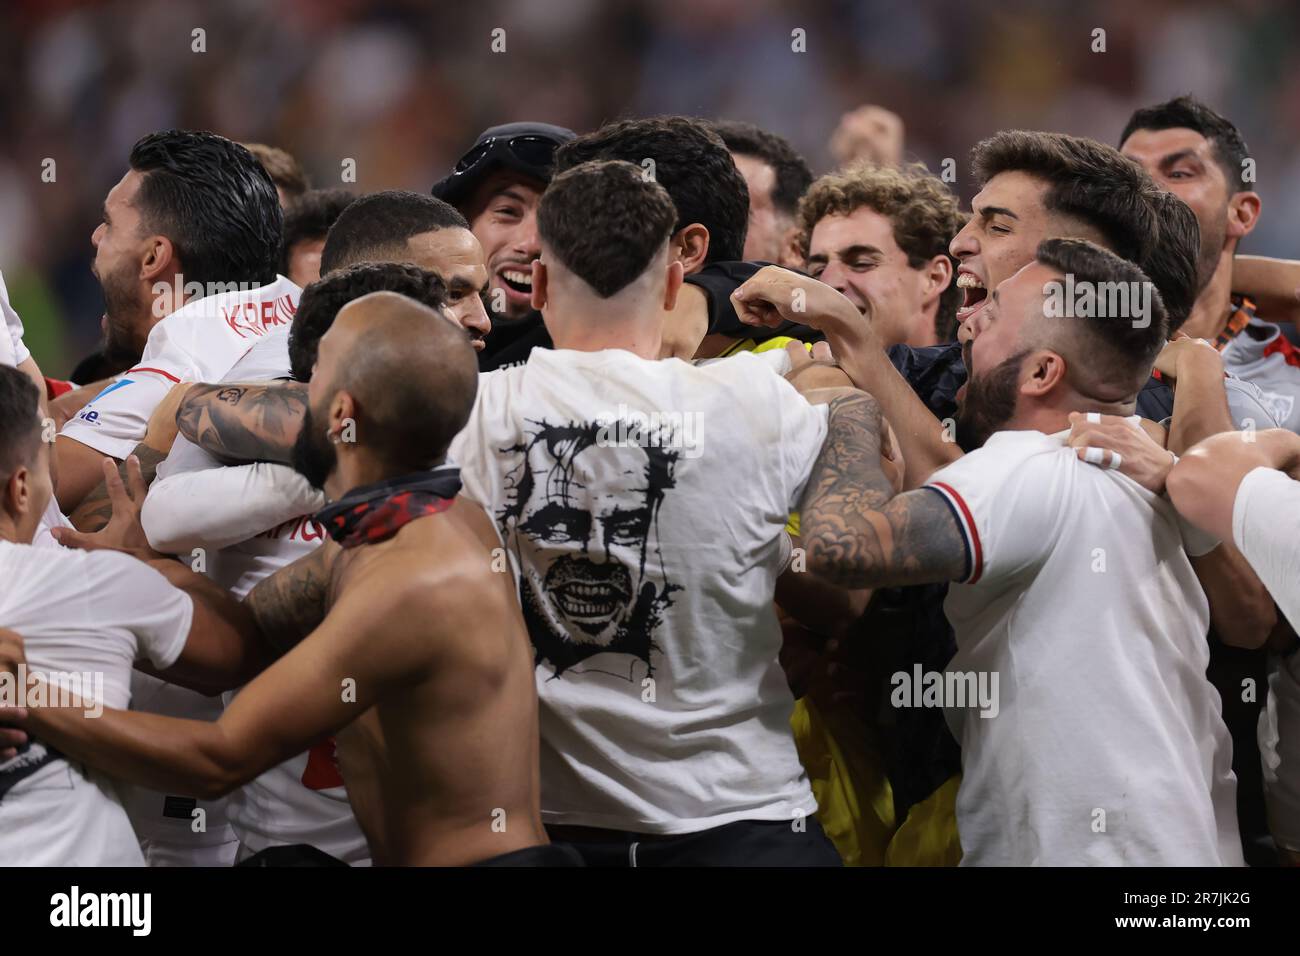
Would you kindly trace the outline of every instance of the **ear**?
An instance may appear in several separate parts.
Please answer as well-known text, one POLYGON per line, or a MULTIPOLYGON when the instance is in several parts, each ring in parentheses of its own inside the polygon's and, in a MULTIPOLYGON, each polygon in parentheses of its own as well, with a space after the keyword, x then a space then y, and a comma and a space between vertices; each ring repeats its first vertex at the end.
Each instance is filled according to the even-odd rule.
POLYGON ((1255 228, 1261 209, 1261 200, 1257 193, 1250 191, 1235 193, 1229 201, 1228 211, 1227 232, 1228 237, 1239 239, 1249 234, 1255 228))
POLYGON ((3 491, 3 508, 16 523, 26 514, 30 506, 32 490, 31 485, 31 476, 28 467, 24 465, 17 468, 5 483, 3 491))
POLYGON ((1034 397, 1044 397, 1065 382, 1066 370, 1065 359, 1058 353, 1047 350, 1038 350, 1025 357, 1022 365, 1019 391, 1023 395, 1034 397))
POLYGON ((684 274, 692 274, 702 268, 708 256, 710 237, 707 227, 699 223, 691 223, 674 233, 670 240, 670 255, 681 263, 684 274))
POLYGON ((178 269, 179 265, 171 240, 163 236, 155 235, 148 238, 144 257, 141 263, 140 278, 151 283, 162 277, 170 278, 178 269))
POLYGON ((357 405, 352 395, 344 390, 339 390, 331 401, 328 419, 327 433, 334 442, 350 443, 355 440, 357 413, 357 405))
POLYGON ((948 256, 943 254, 934 256, 924 267, 925 282, 922 300, 922 306, 927 307, 939 298, 948 287, 953 278, 953 268, 952 263, 948 256))
POLYGON ((785 268, 797 269, 803 271, 806 267, 806 260, 800 240, 802 231, 798 225, 792 225, 786 229, 781 240, 780 265, 785 268))
POLYGON ((540 311, 547 303, 547 268, 539 258, 532 261, 531 270, 532 280, 531 305, 534 310, 540 311))
POLYGON ((663 304, 665 311, 671 312, 675 307, 678 295, 684 280, 684 271, 681 260, 668 262, 664 302, 663 304))

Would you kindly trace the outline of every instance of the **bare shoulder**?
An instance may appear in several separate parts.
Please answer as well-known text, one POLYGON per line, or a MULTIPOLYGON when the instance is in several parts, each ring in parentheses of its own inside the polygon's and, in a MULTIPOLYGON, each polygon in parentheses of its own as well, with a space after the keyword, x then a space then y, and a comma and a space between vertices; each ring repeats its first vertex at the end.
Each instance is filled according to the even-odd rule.
POLYGON ((340 600, 350 593, 361 593, 369 603, 383 605, 382 615, 400 626, 411 615, 453 616, 486 612, 505 596, 513 595, 512 578, 494 525, 480 506, 459 496, 453 505, 443 513, 411 522, 389 541, 370 547, 347 573, 347 579, 340 589, 340 600))

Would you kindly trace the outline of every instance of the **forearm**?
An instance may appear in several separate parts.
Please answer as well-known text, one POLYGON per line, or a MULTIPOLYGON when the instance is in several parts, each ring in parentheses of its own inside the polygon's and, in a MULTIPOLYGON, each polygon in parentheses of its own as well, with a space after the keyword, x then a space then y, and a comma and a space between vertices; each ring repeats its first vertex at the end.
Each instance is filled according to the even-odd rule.
POLYGON ((1232 541, 1232 516, 1235 499, 1241 482, 1249 472, 1259 467, 1267 467, 1294 475, 1300 468, 1300 435, 1281 429, 1271 429, 1252 434, 1233 432, 1215 435, 1191 448, 1170 471, 1167 481, 1167 492, 1180 514, 1191 523, 1224 541, 1232 541))
POLYGON ((861 588, 874 586, 883 561, 877 512, 893 497, 894 491, 880 463, 881 408, 871 395, 856 393, 833 401, 828 412, 828 435, 812 472, 800 508, 800 527, 808 569, 838 587, 861 588))
MULTIPOLYGON (((113 508, 106 482, 102 481, 87 495, 69 516, 69 521, 77 530, 88 533, 100 531, 107 525, 112 516, 113 508)), ((147 486, 153 481, 159 464, 167 457, 167 451, 156 449, 140 442, 131 453, 139 459, 143 479, 147 486)), ((127 484, 127 464, 121 461, 117 467, 123 483, 127 484)))
POLYGON ((105 709, 98 717, 88 717, 82 705, 28 708, 25 729, 36 738, 56 748, 71 759, 91 765, 116 778, 159 791, 212 799, 225 795, 254 776, 242 766, 241 749, 228 739, 220 723, 179 719, 138 712, 105 709))
POLYGON ((943 424, 932 415, 903 376, 894 367, 885 351, 872 341, 840 342, 832 341, 832 349, 842 367, 856 386, 868 391, 879 402, 884 418, 889 421, 900 446, 905 464, 904 490, 919 488, 936 471, 961 457, 963 453, 955 441, 955 430, 943 424))
POLYGON ((1249 296, 1255 301, 1261 313, 1274 321, 1286 321, 1294 323, 1300 321, 1300 261, 1279 259, 1259 256, 1237 255, 1233 262, 1232 285, 1233 290, 1249 296))
POLYGON ((261 461, 288 463, 306 410, 306 385, 294 382, 265 385, 197 385, 191 388, 178 409, 177 425, 182 435, 226 463, 261 461))
POLYGON ((1224 540, 1217 548, 1205 555, 1192 559, 1192 564, 1208 600, 1212 625, 1222 641, 1230 646, 1254 650, 1264 645, 1277 622, 1274 603, 1266 588, 1241 554, 1229 540, 1224 540))
POLYGON ((1225 392, 1223 366, 1220 357, 1209 349, 1198 349, 1179 362, 1174 390, 1174 406, 1166 447, 1178 456, 1197 443, 1213 435, 1233 430, 1234 426, 1225 392))
POLYGON ((276 656, 265 643, 249 609, 210 579, 173 560, 161 559, 148 562, 174 586, 186 592, 194 603, 194 614, 184 650, 172 667, 163 671, 141 668, 164 679, 208 693, 219 692, 242 686, 266 668, 276 656))
MULTIPOLYGON (((849 589, 838 587, 807 572, 802 560, 798 560, 777 579, 775 599, 781 609, 813 632, 829 637, 839 637, 857 622, 865 612, 873 593, 870 589, 849 589)), ((794 540, 795 549, 803 548, 802 537, 794 540)))

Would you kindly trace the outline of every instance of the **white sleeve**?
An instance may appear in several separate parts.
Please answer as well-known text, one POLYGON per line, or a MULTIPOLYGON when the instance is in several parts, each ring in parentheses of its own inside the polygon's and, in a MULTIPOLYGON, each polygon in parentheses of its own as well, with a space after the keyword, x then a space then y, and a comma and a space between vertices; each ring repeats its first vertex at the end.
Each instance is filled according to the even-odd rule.
POLYGON ((174 665, 184 648, 193 620, 193 602, 189 595, 172 585, 158 572, 138 560, 116 552, 87 552, 86 575, 95 581, 103 600, 97 611, 104 623, 119 626, 136 635, 139 656, 145 656, 156 668, 165 669, 174 665))
MULTIPOLYGON (((967 572, 958 583, 975 584, 981 580, 1015 575, 1043 560, 1056 536, 1059 523, 1061 468, 1069 465, 1058 454, 1037 454, 1025 457, 1002 454, 1003 448, 975 450, 933 474, 922 488, 940 494, 955 517, 966 544, 967 572)), ((1069 461, 1076 461, 1071 450, 1069 461)))
POLYGON ((77 416, 67 422, 60 433, 115 459, 124 460, 144 438, 152 412, 180 377, 165 370, 138 368, 127 372, 88 403, 77 416))
POLYGON ((21 364, 31 357, 23 341, 24 329, 20 318, 11 305, 2 273, 0 275, 0 311, 3 315, 7 333, 1 336, 4 340, 0 345, 0 364, 16 366, 21 364))
POLYGON ((1259 467, 1248 473, 1239 485, 1233 508, 1233 540, 1293 627, 1300 631, 1300 483, 1273 469, 1259 467))
POLYGON ((290 467, 271 463, 224 466, 180 435, 159 471, 160 476, 151 486, 141 512, 141 521, 151 546, 164 553, 181 554, 199 548, 218 550, 247 540, 290 519, 320 510, 325 502, 324 495, 290 467))
POLYGON ((462 485, 461 494, 483 506, 491 516, 495 516, 496 502, 502 482, 499 472, 499 448, 513 442, 514 429, 510 419, 511 405, 507 369, 479 374, 476 399, 465 427, 456 435, 448 449, 448 459, 459 468, 462 485))

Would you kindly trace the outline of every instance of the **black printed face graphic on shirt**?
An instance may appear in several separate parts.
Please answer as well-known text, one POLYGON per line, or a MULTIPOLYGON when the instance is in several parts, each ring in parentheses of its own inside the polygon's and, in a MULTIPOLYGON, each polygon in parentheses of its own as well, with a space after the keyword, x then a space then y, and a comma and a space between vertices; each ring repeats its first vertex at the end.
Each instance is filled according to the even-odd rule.
POLYGON ((522 458, 509 477, 511 501, 499 516, 505 537, 513 546, 521 568, 521 605, 539 660, 553 665, 556 675, 591 656, 605 652, 631 655, 650 667, 653 636, 676 588, 664 578, 656 524, 664 493, 672 487, 677 452, 658 447, 604 446, 597 441, 603 425, 595 423, 552 424, 541 422, 525 444, 505 450, 522 458))

